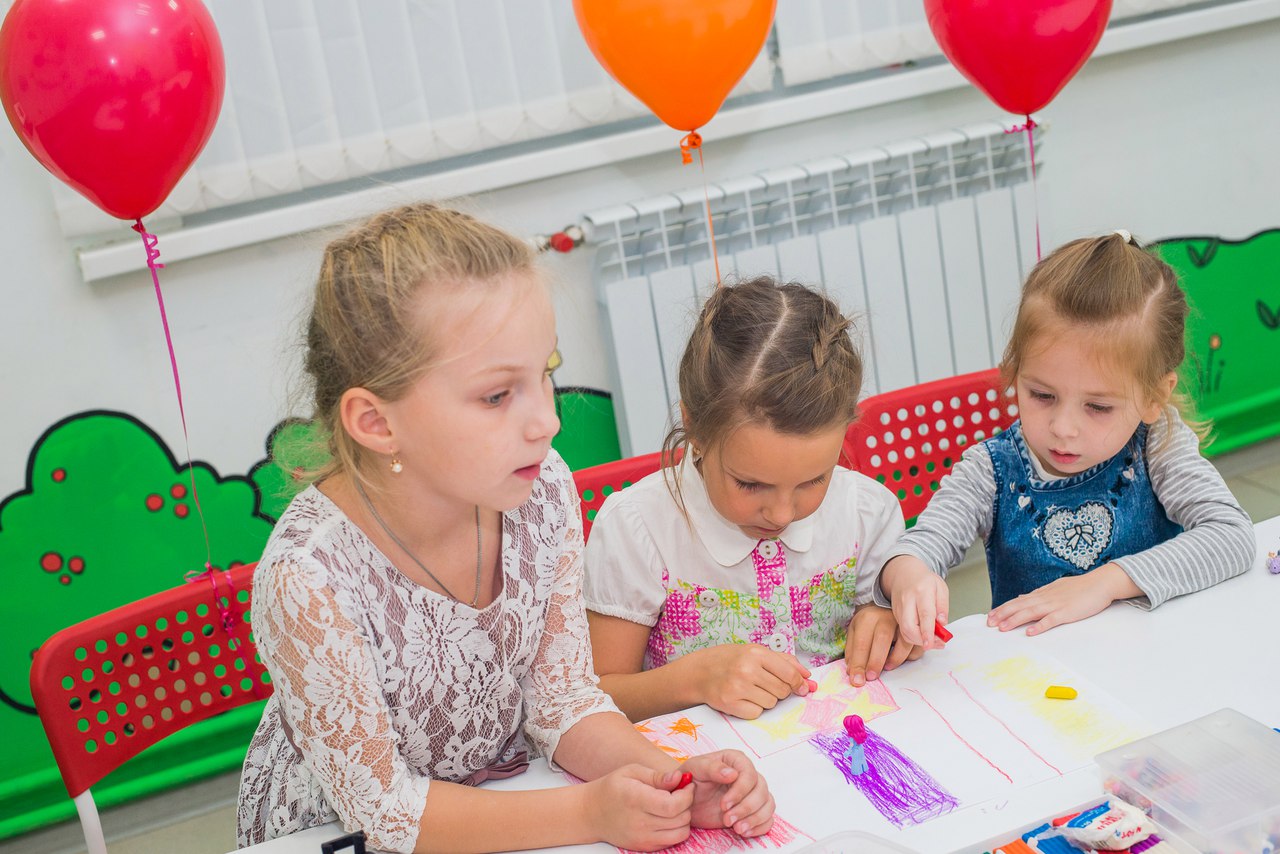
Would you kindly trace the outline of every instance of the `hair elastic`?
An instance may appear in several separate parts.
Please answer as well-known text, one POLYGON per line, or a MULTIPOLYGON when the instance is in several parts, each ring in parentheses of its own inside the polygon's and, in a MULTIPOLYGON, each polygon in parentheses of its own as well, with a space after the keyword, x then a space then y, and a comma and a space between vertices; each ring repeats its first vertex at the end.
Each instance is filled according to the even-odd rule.
POLYGON ((1123 241, 1127 244, 1131 244, 1135 243, 1131 233, 1125 229, 1115 229, 1113 233, 1122 237, 1123 241))

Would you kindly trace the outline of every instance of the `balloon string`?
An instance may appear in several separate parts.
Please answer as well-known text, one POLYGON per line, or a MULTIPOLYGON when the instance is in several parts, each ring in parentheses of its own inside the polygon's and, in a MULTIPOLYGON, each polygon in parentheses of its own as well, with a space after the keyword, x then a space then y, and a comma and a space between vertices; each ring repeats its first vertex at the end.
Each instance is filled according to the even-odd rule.
POLYGON ((702 151, 702 138, 695 130, 682 139, 680 145, 683 163, 687 165, 692 162, 692 150, 697 150, 704 187, 704 195, 710 250, 714 266, 717 288, 721 283, 721 274, 718 261, 715 239, 713 218, 709 198, 709 191, 705 171, 705 164, 702 151))
POLYGON ((207 526, 197 491, 190 451, 188 429, 186 420, 177 362, 160 283, 158 271, 165 266, 158 261, 160 255, 157 236, 146 231, 140 217, 131 228, 142 236, 148 266, 152 277, 169 356, 181 421, 192 495, 202 527, 206 552, 206 570, 211 570, 211 552, 207 526))
MULTIPOLYGON (((203 571, 188 571, 183 578, 188 583, 209 582, 222 627, 229 640, 228 648, 234 650, 244 646, 236 630, 238 623, 232 611, 236 598, 236 591, 230 572, 215 572, 211 558, 211 550, 207 526, 195 481, 177 361, 159 279, 159 270, 165 266, 159 262, 158 236, 147 232, 140 217, 131 228, 142 236, 148 267, 152 277, 170 361, 183 431, 183 435, 191 493, 201 524, 206 551, 206 558, 203 571), (218 592, 218 577, 224 578, 228 589, 224 602, 218 592)), ((253 691, 255 697, 262 697, 258 680, 254 680, 253 691)))
POLYGON ((1033 194, 1033 205, 1035 225, 1037 260, 1038 262, 1042 257, 1038 195, 1038 186, 1036 172, 1034 138, 1034 129, 1038 126, 1030 116, 1026 114, 1026 123, 1015 126, 1004 133, 1011 133, 1026 132, 1027 137, 1033 194))

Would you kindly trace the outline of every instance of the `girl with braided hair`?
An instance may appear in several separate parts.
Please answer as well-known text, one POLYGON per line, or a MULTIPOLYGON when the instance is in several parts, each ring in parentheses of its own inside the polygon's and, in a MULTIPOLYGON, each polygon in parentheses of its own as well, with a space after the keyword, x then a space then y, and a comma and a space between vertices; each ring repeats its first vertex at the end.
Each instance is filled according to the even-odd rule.
POLYGON ((585 593, 596 669, 603 688, 633 721, 703 703, 732 716, 752 719, 793 693, 808 694, 810 669, 844 657, 851 682, 859 686, 924 651, 899 639, 892 611, 873 603, 881 566, 905 527, 895 496, 874 480, 838 465, 843 439, 855 416, 863 365, 850 335, 851 323, 829 297, 802 285, 762 277, 719 287, 706 302, 683 355, 679 371, 681 421, 665 439, 664 469, 609 497, 597 515, 586 551, 585 593))

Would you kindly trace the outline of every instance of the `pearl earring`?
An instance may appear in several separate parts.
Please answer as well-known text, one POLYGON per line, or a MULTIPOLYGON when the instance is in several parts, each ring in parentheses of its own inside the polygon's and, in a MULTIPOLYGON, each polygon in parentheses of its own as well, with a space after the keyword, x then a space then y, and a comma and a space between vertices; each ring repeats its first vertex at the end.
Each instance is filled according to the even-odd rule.
POLYGON ((403 470, 403 463, 398 458, 393 456, 390 465, 390 470, 395 474, 400 474, 403 470))

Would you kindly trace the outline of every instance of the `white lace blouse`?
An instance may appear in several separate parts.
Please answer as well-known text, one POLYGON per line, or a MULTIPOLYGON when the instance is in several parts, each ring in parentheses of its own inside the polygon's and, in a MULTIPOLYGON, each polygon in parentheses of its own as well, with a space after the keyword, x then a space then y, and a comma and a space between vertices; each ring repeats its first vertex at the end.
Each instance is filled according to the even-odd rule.
POLYGON ((275 687, 244 762, 238 809, 238 843, 243 846, 339 819, 349 831, 364 830, 372 847, 393 852, 413 851, 431 779, 459 782, 482 780, 487 768, 513 763, 527 743, 550 762, 561 736, 586 715, 616 709, 594 677, 581 590, 583 536, 578 500, 566 463, 552 450, 528 501, 503 516, 502 594, 481 611, 458 603, 405 578, 342 511, 313 486, 298 494, 279 520, 254 576, 253 630, 275 687))

